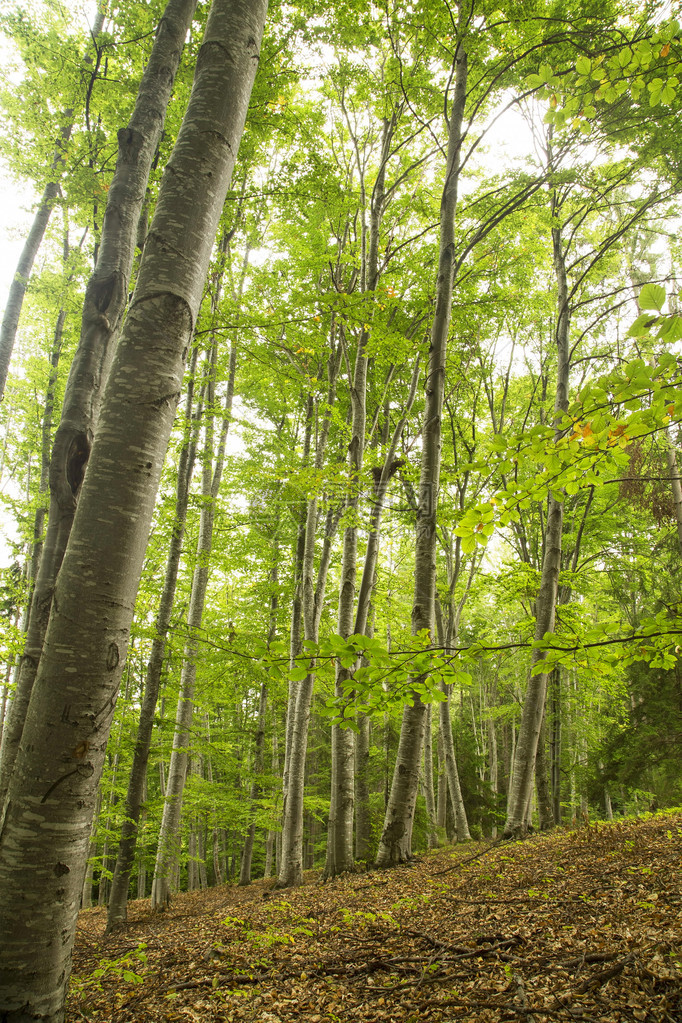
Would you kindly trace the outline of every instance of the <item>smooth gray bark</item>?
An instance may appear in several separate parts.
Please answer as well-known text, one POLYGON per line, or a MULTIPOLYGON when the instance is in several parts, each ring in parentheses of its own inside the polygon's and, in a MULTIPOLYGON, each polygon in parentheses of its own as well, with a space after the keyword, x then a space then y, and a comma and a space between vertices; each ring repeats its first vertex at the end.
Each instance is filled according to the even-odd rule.
POLYGON ((50 506, 47 532, 29 614, 26 642, 17 677, 16 690, 0 756, 0 805, 4 798, 17 753, 50 613, 55 583, 66 548, 97 423, 102 396, 127 300, 139 219, 151 166, 161 134, 167 106, 196 0, 169 0, 142 80, 129 126, 118 133, 118 158, 107 201, 96 268, 86 287, 79 344, 68 377, 59 426, 55 435, 50 465, 50 506))
MULTIPOLYGON (((348 463, 350 494, 346 503, 346 513, 350 515, 350 520, 344 531, 337 627, 339 635, 346 639, 352 634, 357 566, 357 514, 365 440, 367 369, 366 347, 370 332, 363 330, 359 339, 351 388, 351 436, 348 452, 348 463)), ((336 723, 332 724, 331 762, 331 797, 325 870, 325 877, 333 877, 351 868, 353 864, 354 776, 354 732, 349 728, 342 728, 336 723)), ((336 669, 335 692, 337 699, 346 697, 344 686, 350 676, 348 670, 337 664, 336 669)))
POLYGON ((200 407, 190 424, 194 392, 194 380, 198 351, 196 346, 193 351, 185 408, 186 433, 178 464, 176 490, 175 513, 164 576, 164 584, 157 613, 151 650, 147 665, 137 733, 128 783, 123 821, 108 906, 106 934, 126 925, 129 882, 135 859, 139 821, 143 803, 150 747, 166 649, 166 643, 176 591, 178 572, 184 537, 190 486, 196 451, 196 436, 200 420, 200 407))
POLYGON ((0 930, 4 944, 0 975, 0 1002, 6 1023, 61 1023, 95 800, 129 638, 129 633, 163 461, 182 384, 185 358, 197 314, 217 228, 245 122, 267 8, 266 0, 214 0, 199 57, 189 106, 161 186, 155 217, 145 245, 136 291, 117 348, 70 540, 58 579, 41 661, 0 826, 0 930))
MULTIPOLYGON (((454 742, 451 714, 451 700, 452 686, 441 681, 440 688, 444 698, 439 705, 439 722, 448 788, 458 841, 470 840, 467 816, 461 789, 454 742)), ((448 573, 447 618, 445 626, 444 645, 446 649, 451 649, 456 643, 462 612, 470 591, 477 565, 475 556, 472 557, 467 583, 463 594, 459 602, 455 604, 455 589, 462 569, 461 542, 459 538, 455 539, 453 555, 452 537, 448 530, 443 529, 448 573)), ((443 630, 439 616, 440 601, 436 597, 436 609, 439 637, 443 630)))
MULTIPOLYGON (((423 440, 415 546, 414 598, 412 614, 412 633, 431 637, 434 621, 436 526, 442 440, 441 423, 447 343, 451 315, 455 262, 454 220, 457 206, 463 123, 467 91, 467 55, 460 41, 456 49, 454 94, 450 116, 445 182, 441 199, 439 256, 436 289, 436 306, 431 330, 422 436, 423 440)), ((378 867, 406 861, 411 856, 411 834, 418 786, 424 712, 424 706, 417 692, 413 692, 410 702, 404 709, 399 743, 391 789, 376 861, 378 867)), ((465 18, 460 13, 460 26, 465 18)))

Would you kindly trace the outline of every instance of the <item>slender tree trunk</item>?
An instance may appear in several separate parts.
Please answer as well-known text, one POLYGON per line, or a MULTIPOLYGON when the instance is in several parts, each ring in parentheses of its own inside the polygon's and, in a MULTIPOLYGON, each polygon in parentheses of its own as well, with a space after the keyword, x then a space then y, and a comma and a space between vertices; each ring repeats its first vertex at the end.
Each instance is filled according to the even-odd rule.
MULTIPOLYGON (((455 85, 449 128, 446 178, 441 201, 440 243, 435 313, 431 333, 422 437, 423 443, 415 544, 415 584, 412 617, 413 635, 431 636, 434 622, 436 525, 442 439, 441 422, 447 342, 451 314, 455 261, 454 221, 457 204, 463 121, 467 88, 467 57, 460 39, 455 56, 455 85)), ((416 800, 423 729, 424 705, 415 691, 410 702, 404 709, 400 738, 390 795, 376 861, 378 866, 386 866, 404 861, 411 856, 411 833, 416 800)), ((460 28, 464 23, 464 15, 460 12, 460 28)))
MULTIPOLYGON (((53 209, 60 192, 60 180, 64 171, 64 153, 72 134, 74 111, 72 107, 61 112, 60 120, 62 124, 53 157, 50 174, 19 259, 9 291, 8 298, 0 329, 0 401, 4 394, 9 368, 26 291, 36 257, 41 245, 53 209)), ((100 2, 90 35, 92 41, 96 46, 98 37, 103 29, 107 6, 100 2)), ((94 59, 87 51, 81 63, 86 67, 91 67, 94 59)))
POLYGON ((671 484, 674 505, 679 549, 682 555, 682 483, 680 479, 680 474, 677 462, 676 450, 671 440, 667 430, 665 435, 666 443, 666 458, 671 484))
MULTIPOLYGON (((534 649, 531 658, 531 674, 524 703, 514 762, 513 780, 510 787, 504 833, 505 837, 524 835, 526 828, 526 810, 531 796, 536 756, 545 705, 548 673, 541 671, 535 673, 536 666, 545 660, 544 650, 534 649)), ((539 590, 536 602, 536 622, 534 640, 539 641, 554 628, 562 550, 563 503, 549 495, 543 559, 539 590)), ((571 311, 569 303, 567 274, 560 226, 552 226, 554 268, 557 284, 557 313, 556 342, 558 355, 555 412, 557 418, 567 410, 570 361, 570 325, 571 311)), ((552 192, 551 209, 553 220, 557 215, 557 196, 552 192)))
MULTIPOLYGON (((367 364, 366 346, 370 334, 364 329, 359 340, 351 391, 352 418, 348 460, 351 493, 346 504, 346 510, 350 515, 350 523, 345 527, 340 583, 337 630, 344 639, 352 634, 357 566, 357 527, 356 523, 365 440, 367 364)), ((332 726, 331 797, 325 870, 325 877, 333 877, 352 868, 353 861, 354 779, 354 732, 349 728, 343 728, 334 722, 332 726)), ((335 695, 337 699, 347 698, 345 686, 349 678, 349 671, 337 663, 336 670, 335 695)))
POLYGON ((428 834, 427 839, 429 848, 435 848, 438 844, 438 835, 437 831, 435 797, 433 779, 433 760, 432 737, 433 732, 432 721, 431 705, 427 705, 425 724, 424 755, 424 787, 428 826, 428 834))
MULTIPOLYGON (((496 730, 492 717, 488 717, 487 725, 488 733, 489 767, 489 782, 491 794, 494 800, 495 814, 497 814, 497 797, 499 790, 498 767, 498 750, 496 730)), ((497 820, 495 815, 491 829, 491 837, 493 840, 497 838, 497 820)))
POLYGON ((448 782, 448 786, 458 841, 465 841, 470 840, 470 836, 458 772, 450 712, 451 692, 452 687, 442 683, 441 688, 446 698, 439 703, 440 727, 443 743, 445 766, 448 782))
POLYGON ((117 163, 108 196, 96 267, 86 289, 79 345, 72 364, 64 398, 60 423, 55 435, 50 467, 50 508, 47 533, 29 615, 25 648, 18 672, 16 690, 0 759, 0 806, 4 798, 19 745, 50 614, 55 584, 69 537, 98 418, 102 396, 128 296, 140 212, 154 155, 162 132, 166 109, 196 0, 170 0, 157 30, 157 37, 139 89, 135 108, 128 127, 119 131, 117 163))
POLYGON ((209 578, 216 505, 223 471, 226 442, 231 418, 236 368, 236 347, 233 343, 230 357, 229 374, 220 437, 214 454, 213 410, 215 406, 214 384, 218 342, 214 341, 211 349, 207 403, 210 412, 206 418, 204 460, 202 476, 202 499, 199 532, 187 623, 189 638, 184 653, 173 743, 152 887, 152 909, 164 909, 170 901, 172 886, 172 872, 180 851, 182 805, 187 769, 199 645, 198 633, 201 627, 209 578))
POLYGON ((551 681, 551 738, 550 742, 551 752, 551 783, 554 822, 558 827, 561 823, 562 812, 561 799, 561 668, 557 666, 553 669, 551 681))
POLYGON ((118 344, 68 548, 60 571, 40 665, 0 825, 0 930, 4 944, 0 975, 0 999, 6 1023, 61 1023, 95 800, 128 643, 129 632, 162 467, 182 383, 185 356, 195 322, 217 228, 245 122, 267 8, 266 0, 214 0, 198 60, 192 96, 160 191, 152 226, 145 245, 136 291, 118 344))
MULTIPOLYGON (((146 882, 147 874, 145 853, 140 841, 140 836, 144 833, 147 817, 147 812, 145 806, 147 798, 147 779, 145 774, 143 778, 141 797, 141 811, 139 817, 139 823, 136 833, 137 875, 137 899, 143 899, 146 895, 146 882)), ((114 883, 112 880, 112 898, 114 883)), ((116 874, 114 871, 114 882, 116 879, 116 874)))
MULTIPOLYGON (((303 803, 308 733, 314 682, 314 661, 305 679, 290 688, 290 706, 287 719, 287 747, 283 785, 283 810, 280 864, 277 883, 278 887, 287 887, 301 884, 303 876, 303 803)), ((306 640, 317 643, 320 619, 331 551, 331 539, 335 532, 338 519, 328 514, 326 522, 326 534, 318 570, 317 584, 314 577, 316 528, 318 515, 318 499, 315 495, 308 500, 301 580, 301 600, 304 635, 306 640)), ((334 405, 340 353, 332 351, 328 363, 328 394, 327 409, 319 432, 314 465, 319 470, 323 466, 330 421, 330 412, 334 405)))
MULTIPOLYGON (((338 634, 345 638, 352 634, 357 570, 357 516, 365 441, 367 389, 367 347, 370 331, 366 328, 360 333, 351 389, 351 437, 348 450, 349 485, 352 490, 346 504, 351 520, 345 529, 338 608, 338 634)), ((332 779, 325 876, 332 877, 350 869, 353 864, 355 733, 334 723, 332 727, 332 779)), ((379 241, 385 198, 385 179, 395 121, 395 117, 383 121, 382 146, 379 167, 370 202, 369 250, 362 260, 362 290, 367 294, 375 293, 379 278, 379 241)), ((350 671, 337 663, 336 670, 335 695, 338 700, 348 699, 346 688, 350 671)), ((364 205, 365 188, 363 163, 357 158, 363 204, 363 255, 365 250, 364 205)), ((378 544, 378 519, 374 538, 378 544)), ((361 612, 366 623, 367 606, 361 612)), ((371 579, 373 584, 374 568, 372 564, 371 579)), ((376 552, 370 555, 376 563, 376 552)))
MULTIPOLYGON (((264 877, 269 877, 278 872, 278 842, 282 832, 272 827, 267 830, 265 857, 264 877)), ((273 779, 278 779, 280 772, 280 767, 278 747, 278 737, 277 733, 278 717, 275 710, 273 712, 271 761, 273 779)), ((278 803, 275 797, 275 808, 278 803)))
MULTIPOLYGON (((221 830, 214 824, 211 830, 212 865, 213 867, 214 885, 219 885, 223 883, 223 874, 221 862, 221 847, 220 842, 221 830)), ((210 753, 206 756, 206 776, 211 788, 213 788, 214 782, 214 776, 212 759, 210 753)), ((211 742, 211 730, 209 714, 207 712, 204 719, 205 723, 206 738, 209 749, 211 742)))
POLYGON ((260 692, 258 719, 255 743, 254 768, 254 780, 251 788, 250 797, 252 818, 247 833, 242 853, 239 884, 243 886, 251 883, 252 860, 256 828, 255 814, 261 794, 261 780, 264 764, 263 760, 267 706, 267 685, 262 682, 260 692))
POLYGON ((127 791, 123 822, 114 871, 108 909, 106 933, 124 927, 127 919, 127 906, 130 877, 135 859, 139 820, 146 786, 146 774, 166 648, 166 642, 175 596, 180 559, 182 552, 190 487, 196 451, 196 437, 201 415, 201 403, 190 425, 194 392, 194 376, 198 355, 198 347, 193 350, 185 408, 186 436, 180 455, 177 473, 175 516, 168 553, 163 587, 155 624, 155 633, 147 667, 137 733, 127 791))
POLYGON ((535 771, 536 790, 539 825, 540 830, 550 830, 554 823, 554 816, 549 781, 549 765, 547 760, 545 726, 546 714, 541 725, 536 756, 535 771))
MULTIPOLYGON (((293 570, 293 595, 290 632, 290 672, 294 671, 297 665, 297 659, 302 651, 303 609, 303 583, 307 522, 307 502, 304 501, 300 509, 293 570)), ((283 776, 283 791, 285 795, 288 784, 288 760, 291 746, 298 684, 290 679, 288 689, 283 776)), ((309 464, 314 415, 314 400, 311 392, 307 397, 302 461, 302 469, 309 464)))
POLYGON ((357 718, 358 731, 356 736, 355 757, 355 856, 357 860, 365 861, 369 859, 372 835, 370 801, 369 776, 370 754, 371 720, 368 714, 360 713, 357 718))
POLYGON ((66 318, 66 309, 60 308, 56 321, 50 358, 50 369, 41 425, 41 474, 38 497, 39 503, 35 514, 33 534, 33 545, 29 575, 29 591, 27 599, 26 615, 27 623, 35 582, 38 576, 43 547, 43 537, 48 506, 50 455, 52 443, 52 432, 58 370, 62 347, 63 331, 66 318))
MULTIPOLYGON (((258 718, 255 740, 254 765, 254 777, 250 792, 251 812, 252 817, 246 836, 242 855, 239 884, 243 886, 251 884, 252 860, 256 829, 256 815, 262 792, 262 778, 264 767, 264 752, 268 697, 267 684, 261 683, 258 718)), ((274 559, 270 574, 270 618, 268 634, 268 647, 276 637, 277 625, 279 568, 279 547, 277 537, 279 522, 278 520, 275 529, 274 559)))
POLYGON ((436 819, 438 828, 444 832, 446 827, 448 790, 447 781, 447 774, 445 764, 445 754, 441 730, 439 726, 437 734, 438 783, 437 790, 437 815, 436 819))
MULTIPOLYGON (((254 760, 254 780, 251 790, 251 807, 252 819, 249 825, 241 854, 241 865, 239 871, 239 885, 251 885, 252 865, 256 835, 256 817, 259 801, 262 795, 262 779, 265 762, 265 729, 268 707, 268 686, 263 681, 260 696, 254 760)), ((268 648, 277 633, 277 611, 279 600, 277 591, 279 583, 279 543, 277 536, 279 529, 279 519, 275 526, 275 537, 272 568, 270 572, 270 623, 268 629, 268 648)))

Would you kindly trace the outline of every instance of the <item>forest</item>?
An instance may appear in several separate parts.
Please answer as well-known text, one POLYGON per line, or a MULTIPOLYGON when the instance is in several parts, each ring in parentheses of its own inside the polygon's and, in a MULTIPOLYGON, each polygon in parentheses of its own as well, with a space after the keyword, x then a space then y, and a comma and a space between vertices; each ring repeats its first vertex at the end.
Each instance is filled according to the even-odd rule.
POLYGON ((0 13, 9 60, 0 78, 0 157, 14 181, 33 189, 35 204, 0 326, 0 500, 8 553, 0 575, 0 1022, 62 1020, 79 909, 105 906, 108 935, 126 930, 128 899, 149 898, 152 911, 168 912, 177 893, 269 878, 278 889, 294 889, 313 866, 329 881, 366 866, 399 867, 422 851, 473 840, 516 841, 565 824, 626 817, 682 805, 682 571, 680 216, 680 26, 674 4, 595 0, 415 0, 411 3, 301 0, 11 1, 0 13))

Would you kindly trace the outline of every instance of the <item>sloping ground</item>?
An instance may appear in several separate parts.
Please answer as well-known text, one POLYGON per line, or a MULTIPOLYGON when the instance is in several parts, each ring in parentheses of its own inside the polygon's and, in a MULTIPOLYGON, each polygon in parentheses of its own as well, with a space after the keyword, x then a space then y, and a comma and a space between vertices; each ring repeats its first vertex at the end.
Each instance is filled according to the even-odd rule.
POLYGON ((301 889, 278 891, 262 880, 245 889, 227 886, 177 897, 165 915, 151 915, 147 902, 132 902, 128 933, 104 939, 104 910, 81 913, 74 960, 74 976, 67 1020, 149 1023, 156 1021, 227 1021, 257 1023, 352 1021, 499 1023, 512 1020, 534 1023, 556 1020, 682 1022, 682 811, 624 823, 592 825, 491 848, 474 844, 453 847, 392 871, 356 874, 324 885, 312 874, 301 889))

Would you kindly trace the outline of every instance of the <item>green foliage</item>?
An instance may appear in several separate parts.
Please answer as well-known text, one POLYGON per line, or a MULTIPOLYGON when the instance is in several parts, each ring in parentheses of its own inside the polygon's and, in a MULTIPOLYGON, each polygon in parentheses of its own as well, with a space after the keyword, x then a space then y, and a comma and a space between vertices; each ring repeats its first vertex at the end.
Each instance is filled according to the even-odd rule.
POLYGON ((71 989, 79 998, 86 998, 89 990, 94 989, 102 992, 104 983, 113 981, 130 985, 138 985, 144 982, 146 974, 145 968, 148 960, 145 950, 147 946, 145 942, 140 942, 134 949, 116 958, 103 958, 95 969, 85 977, 71 977, 71 989))

